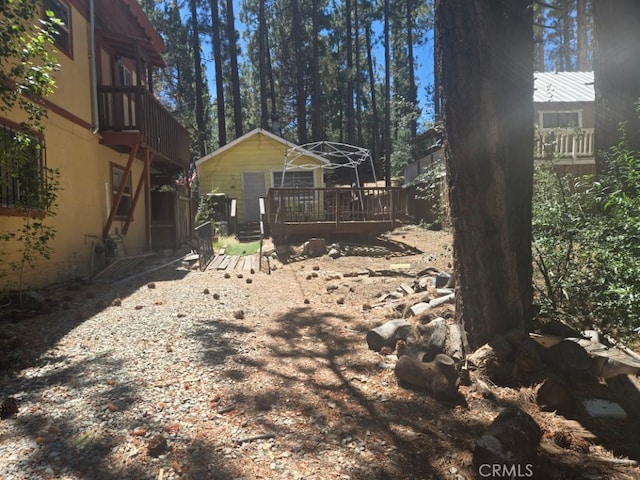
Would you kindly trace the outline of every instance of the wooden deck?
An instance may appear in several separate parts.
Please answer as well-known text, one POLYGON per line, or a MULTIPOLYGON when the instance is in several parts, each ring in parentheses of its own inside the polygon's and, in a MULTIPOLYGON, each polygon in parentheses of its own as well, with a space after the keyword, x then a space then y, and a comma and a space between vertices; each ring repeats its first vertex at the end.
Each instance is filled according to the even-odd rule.
POLYGON ((259 260, 258 255, 248 255, 244 256, 232 255, 227 255, 224 253, 218 253, 213 259, 206 269, 210 271, 218 270, 221 271, 227 270, 228 271, 246 271, 250 272, 253 268, 254 272, 259 271, 259 260))
POLYGON ((270 231, 273 237, 296 235, 349 234, 378 234, 395 229, 406 216, 407 201, 405 189, 397 187, 366 187, 364 188, 273 188, 269 190, 267 198, 267 218, 270 231))

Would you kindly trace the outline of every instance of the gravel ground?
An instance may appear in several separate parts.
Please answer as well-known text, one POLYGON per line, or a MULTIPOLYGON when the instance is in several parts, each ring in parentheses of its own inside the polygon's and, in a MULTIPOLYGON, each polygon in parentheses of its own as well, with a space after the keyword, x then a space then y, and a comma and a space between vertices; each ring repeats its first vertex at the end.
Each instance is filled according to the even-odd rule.
MULTIPOLYGON (((0 480, 34 479, 317 479, 473 479, 471 460, 474 439, 484 430, 504 404, 523 400, 531 411, 531 391, 515 392, 496 389, 497 401, 490 401, 477 392, 462 389, 466 404, 444 405, 426 395, 399 388, 392 371, 379 366, 391 359, 366 349, 365 332, 398 314, 407 305, 397 304, 395 309, 364 307, 385 292, 393 291, 412 274, 430 265, 442 270, 450 267, 450 236, 408 227, 377 244, 351 247, 349 255, 334 260, 329 258, 303 259, 293 249, 287 263, 272 262, 273 273, 241 271, 193 271, 174 265, 114 286, 93 285, 56 293, 59 311, 15 324, 5 321, 4 337, 20 355, 15 366, 0 376, 0 398, 13 397, 19 401, 19 413, 0 422, 0 480), (381 276, 348 275, 368 269, 388 271, 381 276), (397 276, 387 273, 391 267, 401 273, 397 276)), ((571 467, 537 478, 585 478, 564 475, 571 467)), ((609 478, 634 478, 632 473, 609 478)), ((583 469, 578 457, 575 469, 583 469)), ((562 451, 564 458, 575 454, 562 451)))

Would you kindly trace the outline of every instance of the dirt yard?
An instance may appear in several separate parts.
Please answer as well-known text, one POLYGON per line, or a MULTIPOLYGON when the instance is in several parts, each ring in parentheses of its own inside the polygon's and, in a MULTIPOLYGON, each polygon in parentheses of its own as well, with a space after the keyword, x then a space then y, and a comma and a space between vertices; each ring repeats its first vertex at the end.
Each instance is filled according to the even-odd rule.
MULTIPOLYGON (((534 388, 511 389, 492 386, 490 394, 462 385, 462 401, 445 403, 425 394, 400 387, 390 366, 395 362, 395 352, 377 353, 366 348, 365 333, 390 319, 400 318, 409 306, 400 299, 389 305, 377 305, 380 296, 394 291, 428 267, 451 272, 451 235, 409 225, 373 242, 341 241, 342 257, 303 257, 299 244, 279 249, 279 259, 270 259, 271 273, 240 271, 185 271, 171 266, 118 287, 91 285, 74 292, 57 292, 57 312, 18 322, 4 322, 1 338, 12 351, 4 356, 4 374, 0 379, 0 398, 17 397, 21 411, 0 423, 0 479, 39 478, 342 479, 450 479, 499 478, 472 468, 474 443, 504 406, 516 405, 533 416, 544 432, 536 465, 520 472, 520 478, 561 479, 640 479, 636 462, 640 453, 638 420, 602 420, 587 422, 581 416, 571 419, 537 409, 534 388), (127 350, 128 359, 93 371, 83 359, 92 351, 92 362, 107 350, 112 358, 118 349, 127 350), (89 431, 104 440, 93 450, 76 441, 89 431), (110 390, 129 381, 131 391, 114 396, 110 390), (78 406, 78 402, 91 395, 91 407, 78 406), (73 365, 73 379, 59 373, 73 365), (167 442, 157 452, 158 434, 167 442), (53 407, 50 397, 65 392, 53 407), (86 411, 102 404, 96 415, 86 411), (58 408, 69 415, 61 422, 58 408), (119 335, 109 333, 115 321, 119 335)), ((453 305, 438 309, 440 316, 453 315, 453 305)))

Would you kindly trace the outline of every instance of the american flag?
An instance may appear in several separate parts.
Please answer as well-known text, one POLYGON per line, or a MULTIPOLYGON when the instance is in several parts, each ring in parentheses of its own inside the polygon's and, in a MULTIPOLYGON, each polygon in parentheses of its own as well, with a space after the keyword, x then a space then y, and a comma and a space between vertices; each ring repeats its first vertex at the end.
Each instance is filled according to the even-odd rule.
POLYGON ((192 170, 187 180, 187 183, 189 187, 191 187, 197 177, 197 170, 195 166, 194 167, 193 165, 192 170))

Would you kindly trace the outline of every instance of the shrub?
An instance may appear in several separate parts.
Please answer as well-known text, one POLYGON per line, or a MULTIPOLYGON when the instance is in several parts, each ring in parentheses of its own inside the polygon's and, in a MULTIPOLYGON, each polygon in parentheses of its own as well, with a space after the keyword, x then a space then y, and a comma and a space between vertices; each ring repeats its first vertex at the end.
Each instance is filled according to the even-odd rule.
POLYGON ((595 328, 619 338, 629 336, 640 324, 640 246, 636 240, 640 234, 640 157, 634 152, 630 152, 621 145, 610 150, 611 172, 595 181, 593 177, 559 176, 550 162, 536 166, 533 205, 533 252, 536 277, 535 284, 542 315, 562 319, 578 329, 595 328))

